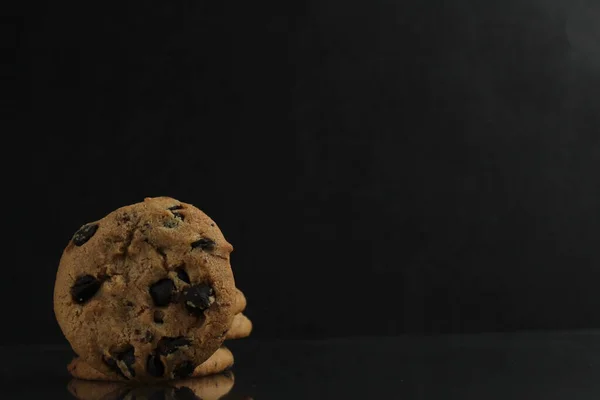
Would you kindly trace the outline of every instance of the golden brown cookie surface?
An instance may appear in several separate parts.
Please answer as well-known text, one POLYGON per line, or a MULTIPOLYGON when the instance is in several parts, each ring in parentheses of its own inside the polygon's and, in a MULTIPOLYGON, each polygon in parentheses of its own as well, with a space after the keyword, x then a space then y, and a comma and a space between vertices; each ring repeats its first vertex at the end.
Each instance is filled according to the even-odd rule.
POLYGON ((234 310, 239 307, 229 256, 233 249, 214 222, 201 211, 193 206, 168 197, 148 198, 143 202, 120 208, 95 222, 85 225, 77 231, 63 253, 57 274, 54 295, 54 310, 61 329, 74 350, 92 368, 103 374, 144 381, 187 377, 220 347, 233 320, 234 310))

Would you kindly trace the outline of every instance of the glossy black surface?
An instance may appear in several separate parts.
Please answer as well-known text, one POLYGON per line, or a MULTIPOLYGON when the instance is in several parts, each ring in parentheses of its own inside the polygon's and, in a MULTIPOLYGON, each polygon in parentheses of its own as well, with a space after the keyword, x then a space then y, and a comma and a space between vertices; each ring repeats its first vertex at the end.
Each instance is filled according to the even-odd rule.
MULTIPOLYGON (((488 334, 483 335, 341 339, 322 341, 283 341, 245 340, 227 344, 237 358, 233 373, 236 382, 223 399, 369 399, 374 398, 397 399, 545 399, 600 399, 600 332, 552 333, 488 334)), ((5 361, 0 365, 1 379, 1 397, 25 399, 41 398, 64 399, 73 398, 67 388, 70 380, 64 367, 72 356, 69 349, 58 347, 5 347, 1 350, 5 361)), ((124 398, 143 399, 148 390, 138 389, 124 398)), ((219 392, 206 393, 200 389, 203 399, 218 398, 219 392)), ((148 398, 170 398, 164 393, 151 393, 148 398)), ((209 383, 197 382, 197 386, 211 387, 209 383)), ((97 395, 103 386, 98 385, 97 395)))

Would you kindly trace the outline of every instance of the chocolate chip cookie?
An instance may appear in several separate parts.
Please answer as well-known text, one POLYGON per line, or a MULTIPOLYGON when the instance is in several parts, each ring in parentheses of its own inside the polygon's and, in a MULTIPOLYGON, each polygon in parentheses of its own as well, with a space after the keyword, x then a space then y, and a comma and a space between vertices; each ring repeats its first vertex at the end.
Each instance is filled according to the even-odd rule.
POLYGON ((129 380, 148 381, 187 377, 220 347, 232 323, 236 302, 236 288, 230 265, 230 254, 234 248, 225 239, 216 224, 203 212, 191 205, 168 197, 146 198, 143 202, 119 208, 100 220, 83 225, 73 236, 63 253, 56 277, 54 296, 54 308, 57 320, 65 336, 78 356, 96 370, 107 375, 116 374, 129 380))

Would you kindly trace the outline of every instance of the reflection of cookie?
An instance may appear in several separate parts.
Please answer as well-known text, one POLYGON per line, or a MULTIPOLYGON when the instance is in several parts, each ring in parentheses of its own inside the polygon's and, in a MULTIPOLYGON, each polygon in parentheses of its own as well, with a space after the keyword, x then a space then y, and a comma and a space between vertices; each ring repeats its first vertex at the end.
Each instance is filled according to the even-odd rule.
POLYGON ((86 400, 100 400, 123 399, 129 390, 129 389, 123 382, 102 382, 78 379, 72 379, 67 386, 68 391, 77 399, 86 400))
MULTIPOLYGON (((234 362, 233 354, 226 347, 221 347, 207 360, 195 368, 191 375, 194 377, 201 377, 213 374, 217 374, 231 367, 234 362)), ((79 358, 74 358, 67 367, 70 374, 75 378, 87 380, 102 381, 123 381, 127 379, 119 376, 108 376, 98 371, 90 366, 79 358)))
POLYGON ((226 335, 226 339, 238 339, 248 337, 252 331, 252 323, 245 315, 240 313, 235 316, 232 325, 230 329, 226 335))
POLYGON ((167 197, 147 198, 144 202, 120 208, 97 221, 85 225, 77 231, 63 253, 57 273, 54 295, 54 310, 61 329, 75 352, 91 366, 106 375, 144 381, 187 376, 220 347, 233 320, 236 294, 234 280, 229 261, 232 248, 214 222, 200 210, 191 205, 167 197))
POLYGON ((202 378, 190 378, 182 380, 173 381, 172 384, 179 388, 186 387, 193 391, 196 396, 203 400, 216 400, 224 396, 231 391, 234 385, 234 374, 230 372, 226 374, 213 375, 202 378))
POLYGON ((69 392, 76 398, 80 400, 134 400, 167 399, 186 400, 190 399, 217 400, 229 393, 234 386, 234 375, 230 373, 225 375, 221 374, 208 377, 171 381, 160 385, 142 386, 129 386, 124 382, 98 382, 75 379, 71 380, 68 385, 69 392))

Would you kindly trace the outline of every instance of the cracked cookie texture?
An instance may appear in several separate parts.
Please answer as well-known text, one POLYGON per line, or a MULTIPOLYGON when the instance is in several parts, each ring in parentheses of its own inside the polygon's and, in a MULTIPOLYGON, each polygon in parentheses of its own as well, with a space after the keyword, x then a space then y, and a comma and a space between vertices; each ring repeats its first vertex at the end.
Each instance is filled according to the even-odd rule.
POLYGON ((130 380, 143 381, 165 380, 190 376, 196 367, 204 362, 221 346, 232 323, 236 305, 236 288, 230 264, 230 254, 234 248, 226 240, 214 221, 194 206, 168 197, 147 198, 142 202, 117 209, 101 219, 84 225, 73 236, 62 255, 57 273, 54 294, 54 309, 57 320, 63 333, 79 357, 95 369, 108 375, 117 375, 130 380))

